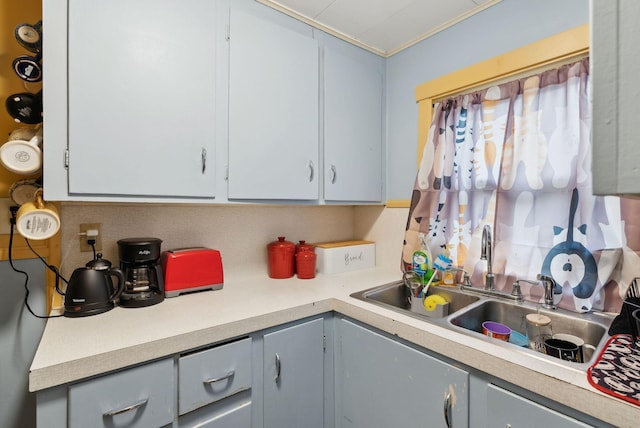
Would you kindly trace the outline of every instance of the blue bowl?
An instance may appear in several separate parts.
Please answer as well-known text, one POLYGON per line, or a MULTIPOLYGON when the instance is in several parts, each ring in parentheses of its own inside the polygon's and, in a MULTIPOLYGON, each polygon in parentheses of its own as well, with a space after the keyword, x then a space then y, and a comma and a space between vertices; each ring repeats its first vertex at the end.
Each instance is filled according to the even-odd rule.
POLYGON ((512 330, 509 340, 509 342, 519 346, 526 347, 528 346, 528 338, 524 335, 516 331, 512 330))

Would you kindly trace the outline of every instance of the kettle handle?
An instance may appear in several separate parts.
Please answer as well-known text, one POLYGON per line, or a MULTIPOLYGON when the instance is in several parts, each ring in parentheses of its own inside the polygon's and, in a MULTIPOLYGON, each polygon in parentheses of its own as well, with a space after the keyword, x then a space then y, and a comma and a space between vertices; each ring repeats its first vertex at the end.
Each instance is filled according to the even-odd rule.
POLYGON ((118 281, 113 295, 109 297, 112 301, 118 298, 122 293, 124 289, 124 285, 125 281, 123 272, 117 268, 112 268, 105 273, 110 276, 116 276, 118 281))

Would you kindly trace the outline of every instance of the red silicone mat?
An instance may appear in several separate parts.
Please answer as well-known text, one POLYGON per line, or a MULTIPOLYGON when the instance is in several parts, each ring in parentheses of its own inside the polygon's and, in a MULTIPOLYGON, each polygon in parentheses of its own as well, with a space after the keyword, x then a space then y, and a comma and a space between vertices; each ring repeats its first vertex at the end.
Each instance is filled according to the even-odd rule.
POLYGON ((595 362, 586 370, 589 383, 597 389, 603 392, 636 405, 640 405, 640 339, 628 334, 619 334, 611 337, 595 362))

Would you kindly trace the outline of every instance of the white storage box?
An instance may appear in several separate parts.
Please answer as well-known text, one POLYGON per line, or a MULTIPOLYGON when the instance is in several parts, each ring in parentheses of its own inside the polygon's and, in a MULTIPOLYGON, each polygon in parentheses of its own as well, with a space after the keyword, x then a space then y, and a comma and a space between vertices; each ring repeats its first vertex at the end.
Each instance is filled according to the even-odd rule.
POLYGON ((317 273, 327 274, 331 274, 347 272, 362 269, 375 267, 375 243, 370 241, 340 241, 338 242, 328 242, 315 244, 315 251, 317 255, 316 266, 317 273))

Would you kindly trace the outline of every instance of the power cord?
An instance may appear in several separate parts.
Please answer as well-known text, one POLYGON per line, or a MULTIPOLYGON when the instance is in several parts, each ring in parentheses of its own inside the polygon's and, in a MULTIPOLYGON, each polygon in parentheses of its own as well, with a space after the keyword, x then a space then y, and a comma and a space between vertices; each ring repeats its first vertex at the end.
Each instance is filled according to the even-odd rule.
MULTIPOLYGON (((53 315, 45 316, 36 314, 31 307, 29 303, 29 299, 30 291, 28 287, 29 277, 28 273, 22 270, 16 268, 13 262, 12 249, 13 245, 14 229, 16 222, 16 214, 19 207, 15 206, 10 207, 11 216, 10 223, 11 225, 10 232, 8 253, 10 266, 16 273, 20 273, 24 275, 25 279, 24 285, 25 291, 24 303, 29 312, 36 318, 43 319, 60 317, 63 315, 53 315)), ((47 263, 32 247, 28 239, 24 239, 30 249, 48 268, 54 272, 56 276, 55 285, 55 289, 60 294, 64 294, 60 291, 59 282, 61 278, 65 283, 69 283, 60 273, 56 267, 47 263)))
POLYGON ((88 237, 87 242, 91 247, 93 252, 93 260, 96 260, 96 247, 95 249, 96 239, 94 238, 89 238, 88 237))

